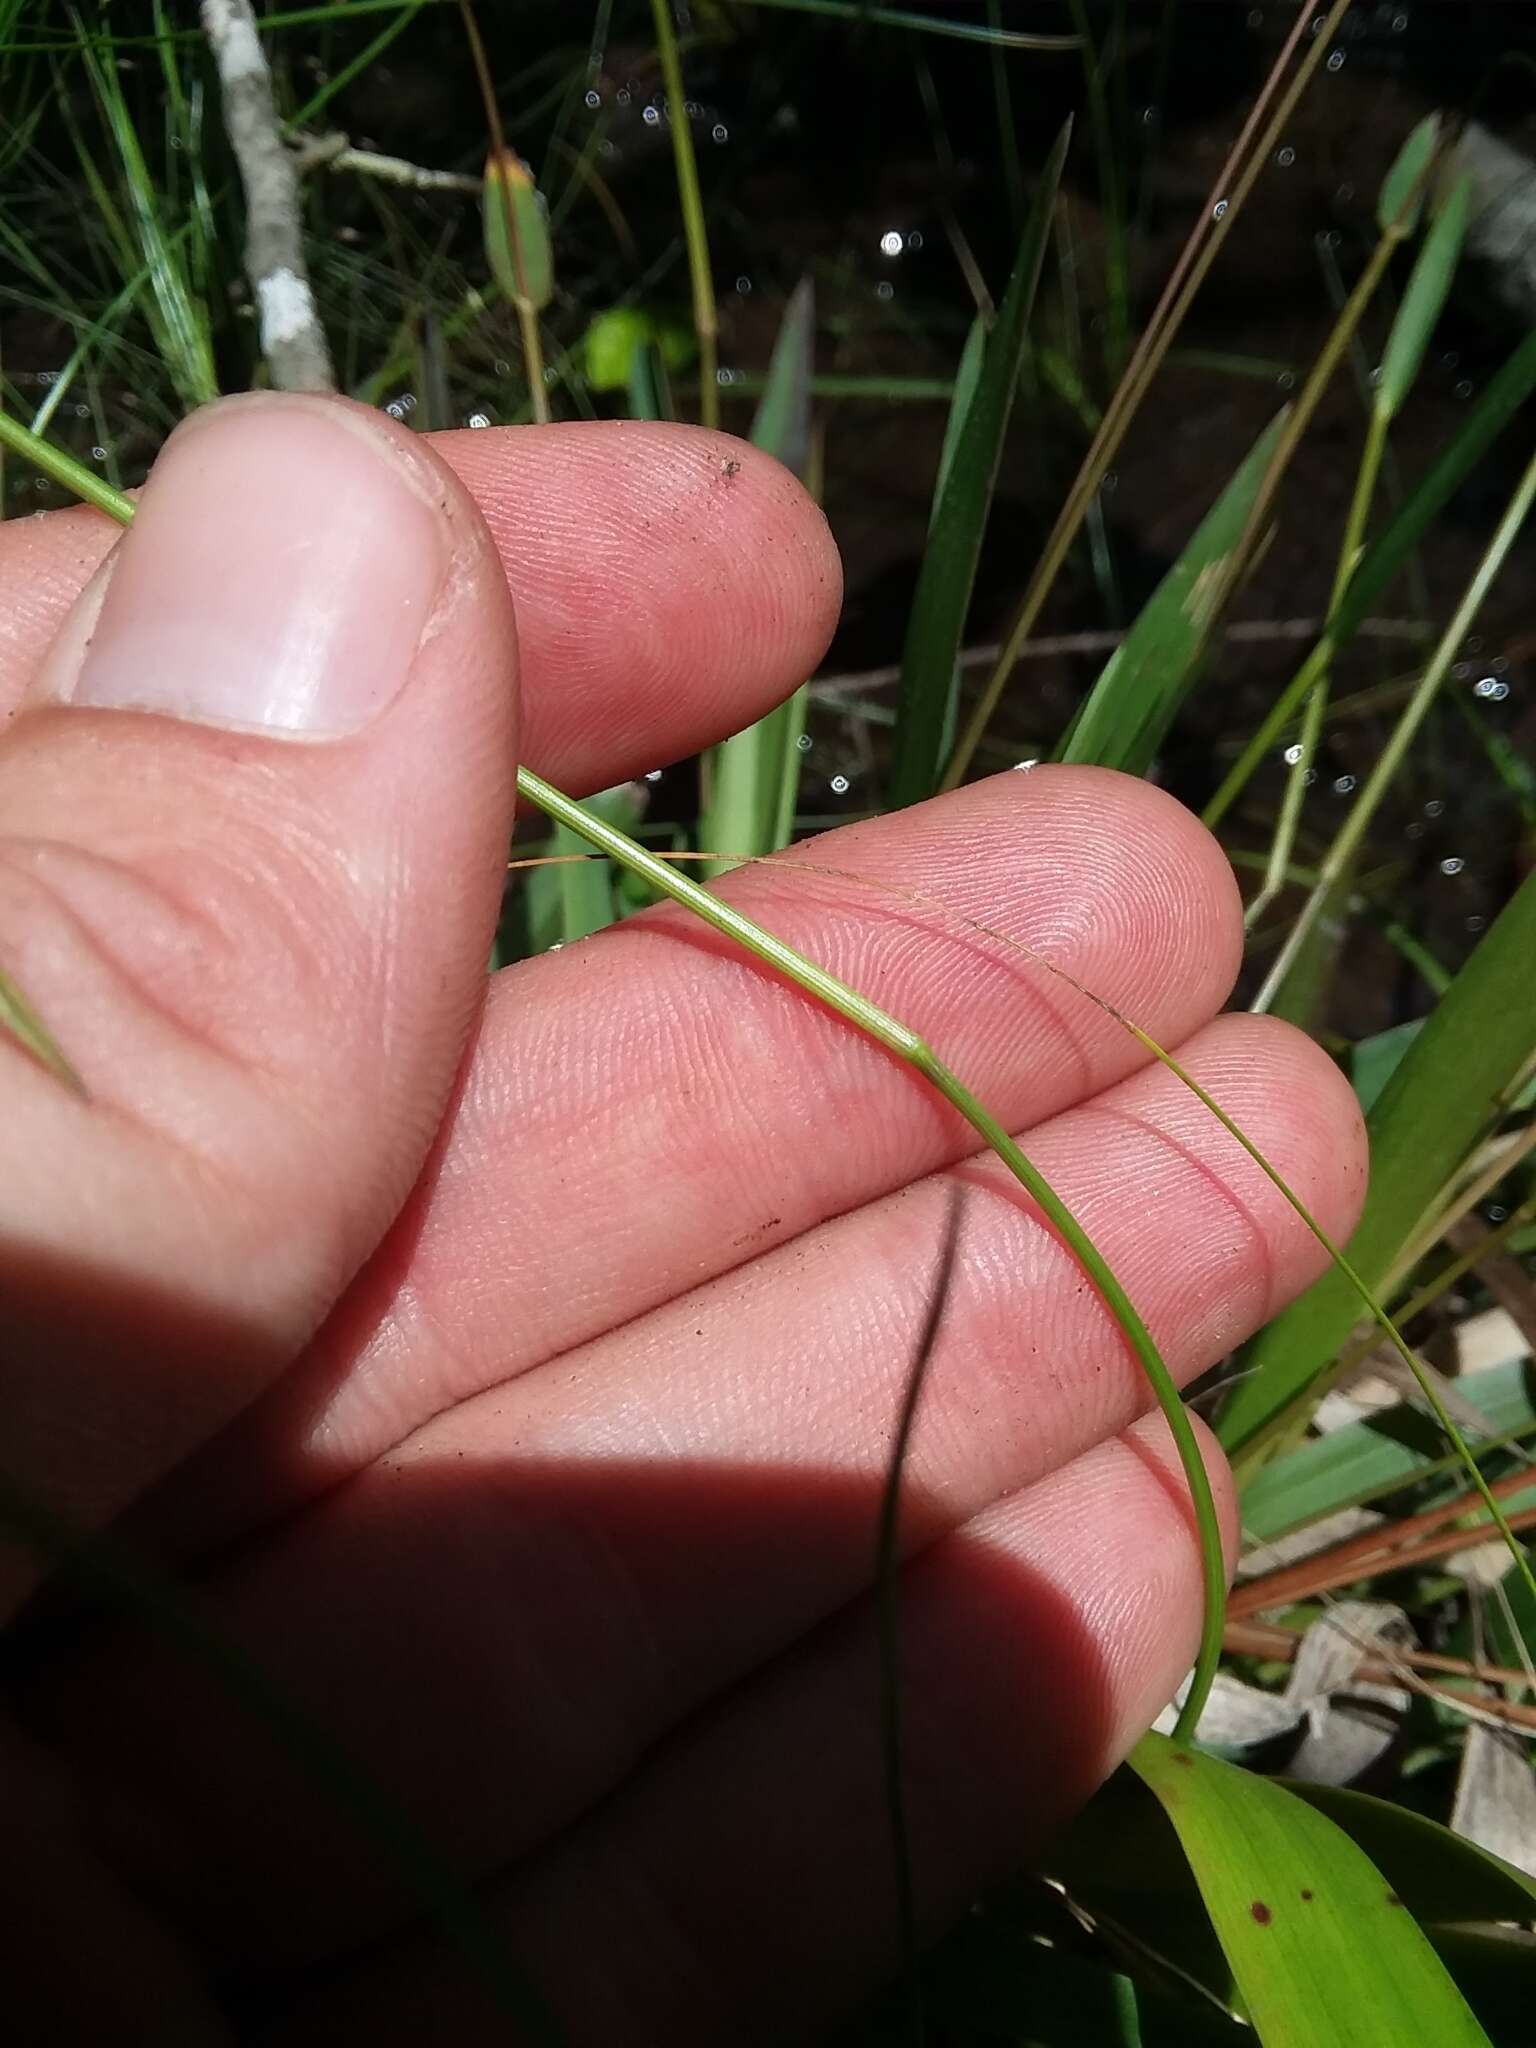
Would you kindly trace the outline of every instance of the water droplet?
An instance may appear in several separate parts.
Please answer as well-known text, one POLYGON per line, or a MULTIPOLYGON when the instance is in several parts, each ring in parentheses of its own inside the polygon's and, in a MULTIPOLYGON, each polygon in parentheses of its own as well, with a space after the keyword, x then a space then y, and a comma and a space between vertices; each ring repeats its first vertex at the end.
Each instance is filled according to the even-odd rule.
POLYGON ((1483 641, 1481 635, 1469 635, 1463 643, 1467 652, 1473 654, 1480 652, 1483 645, 1483 641))
POLYGON ((907 237, 907 246, 910 251, 920 251, 924 245, 924 236, 920 230, 912 230, 907 237))
POLYGON ((1391 27, 1394 32, 1401 33, 1406 30, 1409 20, 1407 13, 1401 12, 1392 17, 1391 27))
POLYGON ((1502 1204, 1489 1204, 1485 1212, 1487 1220, 1496 1225, 1507 1219, 1508 1211, 1502 1204))
POLYGON ((473 411, 465 417, 465 425, 472 429, 488 428, 492 423, 489 415, 482 411, 473 411))
POLYGON ((1456 397, 1464 400, 1471 397, 1475 388, 1472 379, 1460 379, 1454 387, 1456 397))
POLYGON ((652 126, 659 124, 661 117, 659 109, 653 105, 647 105, 642 111, 642 118, 645 123, 652 126))
POLYGON ((1490 701, 1501 702, 1507 699, 1510 693, 1510 686, 1504 681, 1495 679, 1492 687, 1486 694, 1490 701))
POLYGON ((1447 368, 1454 368, 1458 366, 1460 361, 1459 351, 1453 349, 1442 352, 1441 361, 1447 368))
POLYGON ((1452 855, 1442 859, 1439 864, 1441 873, 1449 878, 1462 872, 1465 864, 1462 857, 1452 855))
POLYGON ((1303 787, 1312 787, 1318 779, 1316 769, 1310 767, 1303 771, 1303 787))
POLYGON ((685 101, 685 113, 690 120, 697 119, 702 115, 703 109, 697 101, 690 99, 685 101))
POLYGON ((723 144, 728 140, 729 130, 725 124, 716 122, 711 129, 712 140, 718 145, 723 144))
POLYGON ((584 103, 590 109, 597 109, 601 103, 600 93, 595 89, 588 89, 584 96, 584 103))
POLYGON ((1378 365, 1372 368, 1369 373, 1368 382, 1372 388, 1377 388, 1381 385, 1383 374, 1382 367, 1378 365))
POLYGON ((1039 757, 1031 757, 1014 763, 1013 772, 1027 773, 1039 766, 1039 757))
POLYGON ((107 456, 107 449, 103 446, 98 444, 92 447, 91 452, 92 458, 98 462, 105 461, 107 456))
POLYGON ((1483 915, 1474 914, 1467 917, 1465 921, 1465 927, 1469 932, 1478 933, 1486 927, 1486 919, 1483 915))
POLYGON ((1303 745, 1298 742, 1285 747, 1282 757, 1287 765, 1294 766, 1300 763, 1303 757, 1304 749, 1303 745))
POLYGON ((1119 479, 1117 471, 1111 470, 1106 472, 1102 480, 1101 489, 1106 494, 1114 492, 1118 487, 1119 479))
POLYGON ((83 402, 77 402, 72 408, 75 418, 88 418, 90 410, 89 405, 83 402))
POLYGON ((1464 660, 1454 663, 1451 672, 1454 680, 1467 680, 1471 675, 1473 666, 1470 662, 1464 660))
POLYGON ((182 139, 178 136, 173 134, 169 138, 169 147, 173 152, 180 151, 183 147, 182 139))
POLYGON ((1289 167, 1295 163, 1295 149, 1287 144, 1276 151, 1275 163, 1281 167, 1289 167))
POLYGON ((1339 48, 1329 53, 1325 67, 1331 72, 1336 73, 1342 69, 1345 62, 1345 52, 1339 48))
POLYGON ((1509 666, 1508 657, 1498 656, 1492 659, 1490 665, 1495 675, 1502 675, 1506 673, 1509 666))
POLYGON ((645 773, 644 780, 648 783, 654 784, 660 781, 663 774, 663 770, 659 768, 645 773))
POLYGON ((1431 799, 1423 806, 1425 816, 1432 819, 1440 817, 1444 813, 1445 807, 1444 801, 1440 799, 1431 799))
POLYGON ((883 280, 875 286, 875 296, 882 301, 890 301, 894 295, 894 286, 887 280, 883 280))
POLYGON ((901 254, 905 245, 905 239, 902 231, 891 227, 881 234, 879 244, 880 250, 886 257, 895 257, 901 254))
POLYGON ((1475 697, 1482 699, 1494 698, 1500 691, 1499 679, 1492 675, 1485 675, 1475 683, 1473 693, 1475 697))
POLYGON ((1315 36, 1321 33, 1326 26, 1327 16, 1320 14, 1314 17, 1310 25, 1310 33, 1315 36))
POLYGON ((803 753, 807 753, 811 750, 812 744, 811 735, 803 733, 796 738, 796 748, 803 753))
POLYGON ((1156 110, 1154 106, 1149 105, 1142 108, 1140 116, 1142 124, 1149 127, 1155 124, 1156 110))
POLYGON ((1247 17, 1247 23, 1250 28, 1260 28, 1263 24, 1264 17, 1262 8, 1255 7, 1249 10, 1247 17))
POLYGON ((732 368, 721 367, 716 370, 716 382, 722 386, 729 386, 735 384, 738 380, 738 372, 732 368))
POLYGON ((616 95, 616 103, 621 106, 628 106, 631 102, 632 96, 629 88, 621 88, 616 95))
POLYGON ((851 786, 849 780, 845 775, 837 774, 830 779, 830 787, 833 793, 839 795, 846 794, 851 786))
POLYGON ((735 284, 735 289, 738 295, 743 296, 749 295, 753 289, 752 280, 746 274, 736 277, 735 284))
POLYGON ((1293 389, 1295 382, 1295 375, 1292 371, 1286 370, 1279 373, 1276 380, 1278 388, 1285 390, 1293 389))
POLYGON ((1356 778, 1348 773, 1335 778, 1332 786, 1333 792, 1338 795, 1346 795, 1352 792, 1356 786, 1356 778))
POLYGON ((1223 219, 1229 209, 1229 201, 1225 198, 1220 198, 1214 205, 1212 211, 1212 217, 1217 220, 1223 219))
POLYGON ((493 371, 499 376, 505 376, 510 374, 511 365, 509 360, 505 358, 496 358, 493 362, 493 371))
POLYGON ((1421 821, 1414 820, 1405 827, 1405 835, 1411 839, 1418 839, 1423 837, 1426 828, 1421 821))

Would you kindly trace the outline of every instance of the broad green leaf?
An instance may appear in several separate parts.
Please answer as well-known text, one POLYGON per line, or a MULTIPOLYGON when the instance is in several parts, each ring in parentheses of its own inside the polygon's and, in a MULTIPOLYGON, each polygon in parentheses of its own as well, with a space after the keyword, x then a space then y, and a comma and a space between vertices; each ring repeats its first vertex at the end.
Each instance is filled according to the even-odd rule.
POLYGON ((679 369, 691 359, 696 345, 690 332, 682 326, 637 306, 616 306, 597 313, 586 326, 580 345, 585 378, 592 391, 624 391, 629 381, 635 347, 648 344, 657 348, 668 371, 679 369))
MULTIPOLYGON (((1491 1123, 1501 1094, 1519 1075, 1536 1045, 1536 1006, 1531 997, 1531 961, 1536 958, 1536 873, 1527 877, 1456 977, 1391 1077, 1368 1118, 1372 1157, 1371 1181, 1362 1218, 1346 1250, 1366 1286, 1378 1293, 1400 1252, 1422 1223, 1448 1180, 1491 1123)), ((1219 1421, 1218 1432, 1229 1455, 1241 1454, 1295 1412, 1359 1318, 1359 1296, 1344 1275, 1333 1268, 1255 1339, 1219 1421)))
POLYGON ((6 1034, 75 1093, 84 1096, 86 1092, 84 1085, 74 1068, 59 1048, 52 1035, 12 978, 0 967, 0 1031, 6 1034))
POLYGON ((1058 188, 1072 127, 1070 122, 1062 129, 1043 170, 1008 289, 987 343, 981 370, 957 433, 953 455, 931 525, 904 646, 895 748, 889 799, 895 809, 931 796, 940 778, 947 735, 952 727, 960 648, 1058 188))
POLYGON ((1199 660, 1214 621, 1214 610, 1231 586, 1227 571, 1266 475, 1283 420, 1283 413, 1260 436, 1105 666, 1058 755, 1062 761, 1112 766, 1133 774, 1146 774, 1198 672, 1199 660))
POLYGON ((1385 178, 1378 198, 1377 223, 1383 233, 1411 234, 1416 229, 1423 202, 1425 175, 1439 137, 1439 115, 1431 113, 1417 124, 1406 139, 1385 178))
POLYGON ((1431 1819, 1402 1806, 1348 1788, 1288 1782, 1288 1789, 1344 1831, 1383 1875, 1410 1914, 1419 1922, 1458 1924, 1536 1920, 1536 1879, 1431 1819))
MULTIPOLYGON (((1309 1440, 1258 1468, 1242 1490, 1242 1519, 1246 1535, 1265 1543, 1349 1506, 1360 1505, 1460 1466, 1430 1415, 1404 1403, 1309 1440)), ((1480 1372, 1461 1383, 1463 1391, 1487 1417, 1490 1429, 1496 1437, 1527 1436, 1536 1431, 1536 1364, 1522 1358, 1480 1372)))
POLYGON ((1423 1932, 1379 1871, 1342 1829, 1282 1785, 1150 1734, 1137 1745, 1128 1762, 1161 1802, 1181 1842, 1263 2048, 1403 2048, 1407 2042, 1433 2042, 1437 2048, 1488 2048, 1486 2036, 1423 1932))
POLYGON ((1390 419, 1400 409, 1413 383, 1442 310, 1462 251, 1470 211, 1471 180, 1464 176, 1456 182, 1428 232, 1417 257, 1383 355, 1374 401, 1377 410, 1390 419))
MULTIPOLYGON (((699 824, 702 850, 730 854, 763 854, 785 846, 791 839, 802 757, 797 743, 804 728, 807 694, 803 687, 764 718, 710 751, 705 779, 707 798, 699 824)), ((810 451, 815 319, 812 281, 805 277, 796 288, 786 307, 750 435, 753 443, 803 475, 810 451)), ((727 863, 709 863, 705 872, 719 872, 727 863)))
POLYGON ((548 304, 553 294, 552 251, 547 218, 529 170, 513 150, 492 151, 486 162, 482 203, 485 253, 488 267, 502 293, 513 302, 541 312, 548 304))

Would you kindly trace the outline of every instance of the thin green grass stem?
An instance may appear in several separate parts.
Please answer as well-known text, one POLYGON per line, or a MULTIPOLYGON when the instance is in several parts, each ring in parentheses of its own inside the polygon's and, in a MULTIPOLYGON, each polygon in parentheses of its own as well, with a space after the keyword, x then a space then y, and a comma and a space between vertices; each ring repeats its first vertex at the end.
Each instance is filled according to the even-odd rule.
POLYGON ((668 117, 690 275, 694 321, 700 361, 699 400, 701 424, 711 429, 719 427, 718 320, 705 219, 681 66, 679 48, 669 0, 651 0, 656 39, 668 103, 668 117))
MULTIPOLYGON (((1294 852, 1308 777, 1314 763, 1327 710, 1331 679, 1329 661, 1322 661, 1306 698, 1299 748, 1289 776, 1263 882, 1244 914, 1245 927, 1251 930, 1281 890, 1294 852)), ((1360 555, 1368 516, 1385 450, 1390 417, 1382 407, 1373 407, 1369 415, 1366 439, 1353 490, 1333 582, 1328 617, 1333 620, 1360 555)), ((1325 632, 1323 645, 1332 647, 1325 632)))
MULTIPOLYGON (((1232 171, 1231 191, 1221 192, 1192 235, 1159 304, 1135 349, 1044 547, 996 663, 956 745, 939 787, 946 791, 962 782, 1017 662, 1117 452, 1200 287, 1349 6, 1351 0, 1335 0, 1323 25, 1312 38, 1293 79, 1238 169, 1243 137, 1223 171, 1221 184, 1232 171)), ((1309 24, 1301 13, 1272 74, 1272 85, 1309 24)))
POLYGON ((1509 552, 1519 534, 1536 495, 1536 459, 1531 458, 1474 575, 1397 724, 1383 748, 1351 812, 1319 867, 1318 881, 1292 927, 1251 1007, 1256 1011, 1267 1011, 1316 923, 1330 894, 1345 874, 1509 552))

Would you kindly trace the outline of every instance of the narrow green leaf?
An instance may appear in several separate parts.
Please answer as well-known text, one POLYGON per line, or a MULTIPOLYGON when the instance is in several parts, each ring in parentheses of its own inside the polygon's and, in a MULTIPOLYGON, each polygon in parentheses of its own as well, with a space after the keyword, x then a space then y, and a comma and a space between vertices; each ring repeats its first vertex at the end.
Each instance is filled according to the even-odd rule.
POLYGON ((553 264, 548 222, 528 168, 511 148, 492 152, 486 160, 482 206, 486 261, 499 289, 513 302, 538 313, 548 305, 553 293, 553 264))
POLYGON ((632 347, 625 384, 629 416, 633 419, 656 421, 674 419, 675 412, 665 358, 661 349, 653 339, 641 338, 632 347))
POLYGON ((1198 672, 1199 660, 1214 622, 1213 606, 1231 587, 1227 567, 1246 530, 1252 509, 1265 479, 1284 417, 1282 412, 1260 436, 1100 674, 1058 754, 1061 761, 1111 766, 1137 775, 1146 774, 1198 672))
POLYGON ((1422 1930, 1370 1860, 1340 1827, 1281 1785, 1151 1734, 1138 1743, 1128 1762, 1162 1804, 1181 1842, 1263 2048, 1401 2048, 1407 2042, 1434 2042, 1437 2048, 1488 2048, 1486 2036, 1422 1930))
POLYGON ((976 389, 985 357, 988 326, 979 314, 971 324, 949 396, 950 402, 937 471, 930 513, 930 528, 938 517, 964 426, 976 389))
POLYGON ((0 967, 0 1029, 75 1093, 83 1097, 87 1094, 84 1083, 13 979, 0 967))
POLYGON ((811 421, 811 376, 814 353, 815 307, 813 282, 809 276, 800 279, 786 306, 775 343, 764 388, 756 410, 750 436, 753 444, 771 455, 800 477, 804 475, 809 452, 811 421))
MULTIPOLYGON (((1456 977, 1384 1088, 1368 1119, 1372 1153, 1371 1183, 1362 1219, 1347 1248, 1350 1260, 1369 1288, 1378 1292, 1400 1253, 1455 1170, 1489 1126, 1501 1094, 1521 1071, 1536 1046, 1536 1008, 1531 999, 1531 961, 1536 958, 1536 873, 1528 876, 1456 977)), ((1247 1371, 1233 1388, 1217 1431, 1229 1455, 1241 1453, 1295 1411, 1358 1320, 1358 1295, 1335 1267, 1265 1329, 1247 1354, 1247 1371)))
POLYGON ((1536 1878, 1429 1818, 1410 1809, 1352 1789, 1316 1784, 1290 1783, 1289 1790, 1344 1831, 1381 1872, 1409 1912, 1418 1922, 1452 1924, 1536 1920, 1536 1878))
POLYGON ((1008 289, 987 343, 980 373, 964 415, 923 560, 904 646, 890 802, 896 809, 931 796, 939 783, 947 734, 953 722, 958 656, 1062 171, 1071 135, 1070 120, 1059 134, 1041 175, 1008 289))
MULTIPOLYGON (((790 843, 802 764, 798 740, 803 733, 808 695, 803 687, 757 723, 711 750, 706 777, 708 796, 700 822, 702 849, 730 854, 764 854, 790 843)), ((809 459, 815 312, 812 282, 802 278, 786 306, 751 431, 752 442, 802 476, 809 459)), ((707 873, 719 873, 728 863, 707 863, 707 873)))
POLYGON ((867 0, 746 0, 746 5, 822 16, 870 27, 880 27, 924 33, 1010 48, 1060 52, 1078 48, 1077 36, 1002 29, 915 12, 874 6, 867 0))
POLYGON ((1399 411, 1417 375, 1430 339, 1439 319, 1462 250, 1470 212, 1471 180, 1464 176, 1457 181, 1424 238, 1384 351, 1374 403, 1388 419, 1399 411))
MULTIPOLYGON (((546 851, 553 856, 580 856, 529 870, 527 877, 527 919, 529 952, 542 952, 557 944, 570 944, 607 926, 615 920, 614 869, 609 859, 592 854, 589 846, 566 826, 556 822, 546 851)), ((644 809, 644 796, 634 783, 625 783, 585 799, 589 810, 622 832, 632 832, 644 809)))
MULTIPOLYGON (((1420 1409, 1405 1402, 1305 1442, 1260 1467, 1242 1489, 1242 1520, 1245 1534, 1257 1542, 1269 1542, 1346 1507, 1364 1504, 1459 1466, 1459 1459, 1448 1451, 1436 1423, 1420 1409)), ((1520 1357, 1459 1383, 1487 1420, 1494 1438, 1536 1434, 1536 1365, 1520 1357)))
POLYGON ((1439 137, 1439 115, 1432 113, 1419 122, 1409 134, 1383 181, 1378 200, 1377 223, 1383 233, 1411 234, 1416 229, 1423 201, 1425 175, 1439 137))
POLYGON ((1352 1049, 1350 1061, 1351 1081, 1362 1110, 1369 1114, 1410 1046, 1423 1028, 1424 1018, 1413 1018, 1357 1042, 1352 1049))

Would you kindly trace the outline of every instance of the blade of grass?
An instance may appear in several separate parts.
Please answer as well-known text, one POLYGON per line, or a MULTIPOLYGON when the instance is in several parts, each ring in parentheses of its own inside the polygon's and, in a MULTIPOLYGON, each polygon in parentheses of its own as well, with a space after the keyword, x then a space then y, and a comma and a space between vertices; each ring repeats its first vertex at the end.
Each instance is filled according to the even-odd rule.
POLYGON ((518 318, 530 406, 535 423, 546 424, 551 417, 538 315, 553 293, 553 263, 548 225, 527 167, 505 141, 493 80, 471 0, 460 0, 460 11, 483 102, 490 145, 485 168, 483 208, 487 265, 501 292, 512 301, 518 318))
POLYGON ((743 0, 744 5, 823 16, 869 27, 905 30, 1017 49, 1057 52, 1074 50, 1078 45, 1078 37, 999 29, 936 16, 863 4, 863 0, 743 0))
POLYGON ((1061 761, 1099 764, 1145 775, 1198 674, 1200 658, 1215 622, 1210 603, 1226 581, 1223 572, 1248 527, 1252 509, 1268 472, 1285 414, 1274 419, 1252 448, 1100 674, 1057 754, 1061 761))
MULTIPOLYGON (((699 828, 707 846, 727 845, 765 854, 789 843, 800 778, 800 741, 809 694, 803 685, 784 702, 752 726, 710 750, 703 782, 707 793, 699 828)), ((812 282, 808 277, 800 282, 786 307, 751 434, 752 442, 803 476, 809 454, 811 435, 811 383, 815 320, 812 282)))
POLYGON ((961 643, 1057 193, 1071 134, 1070 122, 1063 127, 1044 166, 1006 294, 968 401, 961 412, 963 382, 959 379, 952 417, 953 453, 936 503, 905 640, 890 794, 891 806, 900 808, 931 795, 937 784, 954 706, 961 643))
POLYGON ((82 1080, 15 981, 0 966, 0 1029, 74 1093, 87 1100, 88 1093, 82 1080))
POLYGON ((695 329, 698 341, 700 368, 700 418, 704 427, 719 428, 718 319, 702 198, 683 82, 679 49, 670 0, 652 0, 655 39, 667 95, 667 111, 689 268, 695 329))
POLYGON ((1150 1734, 1132 1752, 1128 1764, 1159 1800, 1180 1840, 1263 2048, 1399 2048, 1409 2040, 1433 2040, 1439 2048, 1488 2048, 1487 2037, 1419 1926, 1375 1866, 1344 1830, 1282 1785, 1150 1734))

